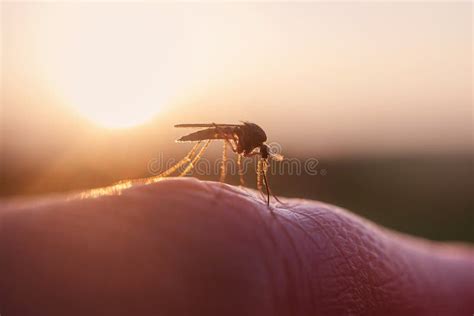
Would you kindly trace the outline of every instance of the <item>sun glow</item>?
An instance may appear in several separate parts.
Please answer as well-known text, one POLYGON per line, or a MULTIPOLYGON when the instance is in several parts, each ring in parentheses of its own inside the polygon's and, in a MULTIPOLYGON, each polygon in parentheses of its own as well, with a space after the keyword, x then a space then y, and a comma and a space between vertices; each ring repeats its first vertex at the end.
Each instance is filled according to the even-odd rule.
POLYGON ((437 148, 441 145, 436 136, 440 126, 445 126, 448 146, 472 148, 472 124, 466 121, 472 114, 471 19, 466 4, 434 5, 428 10, 424 5, 396 6, 384 4, 350 5, 300 4, 246 4, 121 2, 27 3, 18 0, 2 4, 2 59, 5 97, 12 113, 25 109, 31 122, 37 119, 29 107, 57 119, 56 113, 47 114, 48 110, 71 112, 103 126, 116 128, 136 126, 165 113, 182 121, 209 121, 232 122, 240 119, 256 121, 281 139, 303 146, 306 137, 294 137, 284 129, 294 130, 294 122, 326 148, 347 148, 324 139, 340 139, 341 145, 351 138, 349 150, 380 150, 384 148, 418 148, 421 142, 437 148), (419 129, 421 121, 427 129, 419 129), (368 123, 357 126, 361 120, 368 123))
POLYGON ((150 120, 165 107, 170 106, 178 92, 183 93, 191 73, 182 62, 183 47, 166 25, 170 23, 165 18, 157 21, 155 16, 147 14, 145 10, 134 16, 128 15, 126 7, 120 7, 111 14, 106 15, 100 8, 94 11, 77 12, 73 11, 60 16, 51 11, 41 31, 35 31, 41 40, 37 45, 48 68, 42 69, 65 104, 71 107, 82 116, 99 125, 110 128, 123 128, 138 125, 150 120), (153 29, 154 38, 146 37, 150 29, 153 29), (87 23, 82 19, 87 15, 87 23))
MULTIPOLYGON (((113 128, 126 128, 141 124, 153 118, 170 100, 166 94, 166 90, 162 91, 165 85, 160 87, 159 82, 155 85, 143 86, 142 80, 137 80, 133 81, 133 78, 121 78, 119 74, 106 71, 92 72, 92 74, 71 71, 69 80, 64 80, 61 84, 61 90, 64 96, 64 100, 78 113, 89 120, 104 127, 113 128), (77 75, 82 73, 82 77, 77 75)), ((91 68, 95 68, 103 63, 96 61, 91 68)), ((144 72, 137 71, 136 76, 145 76, 144 72)))
POLYGON ((129 109, 128 106, 119 110, 118 110, 116 106, 111 105, 103 108, 103 111, 95 111, 93 106, 89 107, 82 105, 77 106, 77 112, 81 114, 81 115, 94 123, 103 127, 114 129, 119 128, 128 128, 143 124, 148 121, 156 115, 154 110, 146 111, 149 109, 143 109, 142 107, 138 107, 139 110, 129 109), (106 111, 108 107, 109 112, 106 111))

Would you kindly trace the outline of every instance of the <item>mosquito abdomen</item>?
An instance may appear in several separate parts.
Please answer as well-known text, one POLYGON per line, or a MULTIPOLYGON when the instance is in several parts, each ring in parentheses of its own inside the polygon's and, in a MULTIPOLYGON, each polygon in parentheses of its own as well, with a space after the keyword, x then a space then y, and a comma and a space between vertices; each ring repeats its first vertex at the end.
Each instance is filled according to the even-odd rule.
POLYGON ((177 138, 177 142, 192 142, 205 140, 220 139, 227 139, 229 136, 224 133, 220 133, 214 128, 208 128, 210 129, 206 129, 195 132, 192 133, 184 136, 178 139, 177 138))

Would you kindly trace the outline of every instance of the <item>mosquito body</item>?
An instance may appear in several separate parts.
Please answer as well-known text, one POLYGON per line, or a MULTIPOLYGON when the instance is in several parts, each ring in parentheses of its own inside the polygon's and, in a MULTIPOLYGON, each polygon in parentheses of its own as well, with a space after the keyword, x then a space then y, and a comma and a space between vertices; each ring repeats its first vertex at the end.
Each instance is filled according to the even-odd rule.
POLYGON ((187 163, 187 167, 180 174, 181 177, 189 173, 207 148, 210 142, 214 140, 223 140, 223 151, 221 168, 220 181, 225 181, 226 174, 227 146, 229 145, 233 152, 237 153, 237 164, 239 171, 241 185, 244 184, 243 178, 242 161, 243 157, 248 157, 256 155, 260 156, 257 166, 257 187, 261 193, 264 184, 267 198, 267 205, 269 205, 271 192, 266 175, 270 159, 280 161, 284 158, 280 155, 271 153, 268 146, 265 142, 267 138, 266 134, 262 128, 256 124, 248 122, 244 122, 241 124, 218 124, 214 123, 206 124, 179 124, 174 126, 180 128, 202 128, 202 129, 179 138, 176 142, 195 142, 197 143, 185 157, 175 165, 159 175, 163 177, 171 174, 187 163))
POLYGON ((247 122, 244 123, 239 125, 225 124, 179 124, 174 127, 189 127, 194 128, 203 127, 207 127, 207 128, 184 136, 178 139, 177 142, 192 142, 208 140, 223 140, 231 144, 233 151, 238 154, 247 157, 255 154, 260 153, 263 159, 267 159, 269 154, 268 147, 264 142, 268 139, 263 129, 256 124, 247 122))

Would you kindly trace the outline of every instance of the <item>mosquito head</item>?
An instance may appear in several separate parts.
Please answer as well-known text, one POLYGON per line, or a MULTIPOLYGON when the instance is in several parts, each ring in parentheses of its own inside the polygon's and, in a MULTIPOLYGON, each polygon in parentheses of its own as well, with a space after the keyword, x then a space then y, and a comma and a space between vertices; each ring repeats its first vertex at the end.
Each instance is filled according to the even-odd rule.
POLYGON ((272 152, 268 145, 266 144, 262 144, 260 147, 260 153, 262 158, 266 160, 271 159, 277 161, 281 161, 285 158, 283 156, 277 153, 272 152))

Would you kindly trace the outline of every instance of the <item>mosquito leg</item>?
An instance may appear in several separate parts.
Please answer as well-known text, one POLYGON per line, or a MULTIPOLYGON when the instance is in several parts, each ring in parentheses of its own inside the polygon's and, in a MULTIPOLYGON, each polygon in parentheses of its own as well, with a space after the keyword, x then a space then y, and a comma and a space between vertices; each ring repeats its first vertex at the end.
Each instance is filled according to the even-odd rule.
POLYGON ((258 160, 257 163, 257 172, 256 170, 257 178, 257 188, 261 193, 262 191, 262 174, 261 170, 262 170, 261 160, 258 160))
POLYGON ((264 198, 262 176, 262 172, 263 168, 262 161, 259 159, 257 162, 257 169, 256 173, 257 177, 257 188, 259 192, 262 196, 262 198, 264 198))
POLYGON ((266 175, 268 168, 268 162, 264 160, 263 163, 264 167, 263 168, 263 179, 267 190, 268 202, 271 194, 275 199, 275 200, 281 204, 285 204, 279 200, 277 196, 273 194, 269 185, 268 179, 266 175))
POLYGON ((271 205, 270 204, 270 191, 266 175, 266 171, 262 172, 264 185, 265 185, 267 197, 267 206, 271 205))
POLYGON ((226 139, 224 140, 228 143, 234 153, 235 152, 237 155, 237 160, 238 172, 240 180, 240 185, 244 187, 245 183, 243 176, 242 161, 242 155, 238 153, 237 149, 236 140, 234 139, 226 139))
POLYGON ((237 153, 236 137, 235 134, 231 137, 224 132, 221 127, 218 126, 214 123, 213 123, 215 130, 219 135, 223 139, 230 145, 232 150, 237 153))
MULTIPOLYGON (((226 175, 227 171, 226 169, 227 153, 227 145, 228 141, 226 138, 223 143, 222 162, 221 161, 220 174, 220 182, 225 182, 226 175)), ((214 123, 211 124, 213 124, 216 131, 219 135, 219 136, 223 138, 224 134, 222 130, 214 123)))
POLYGON ((232 151, 235 151, 233 152, 238 153, 238 149, 236 144, 236 140, 234 139, 226 139, 226 141, 230 144, 232 151))
POLYGON ((240 180, 240 185, 243 186, 245 185, 245 183, 243 175, 242 157, 242 155, 238 154, 237 154, 237 160, 238 172, 240 180))
POLYGON ((165 177, 171 174, 176 170, 183 165, 187 163, 190 163, 198 148, 201 143, 202 142, 198 142, 186 156, 181 160, 173 166, 164 172, 157 176, 164 177, 165 177))
POLYGON ((201 142, 197 142, 184 158, 179 161, 174 165, 163 172, 156 176, 145 179, 145 183, 151 183, 156 182, 160 179, 164 177, 166 177, 170 175, 183 165, 187 163, 191 162, 192 157, 194 156, 197 150, 201 144, 201 142))
POLYGON ((184 176, 191 171, 194 167, 196 162, 200 159, 202 155, 208 147, 211 141, 212 140, 207 140, 205 144, 202 146, 200 150, 194 158, 190 161, 188 165, 179 176, 179 177, 184 176))
POLYGON ((226 165, 227 157, 227 141, 223 141, 223 146, 222 159, 220 171, 220 182, 225 182, 226 175, 227 171, 226 165))
POLYGON ((260 172, 261 172, 264 184, 266 191, 267 200, 267 204, 269 207, 270 197, 270 192, 266 175, 268 168, 267 161, 263 159, 260 159, 261 168, 260 172))

